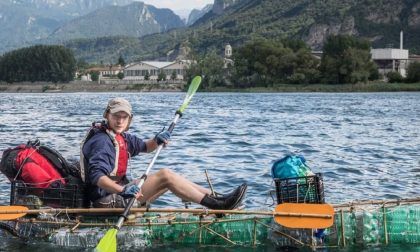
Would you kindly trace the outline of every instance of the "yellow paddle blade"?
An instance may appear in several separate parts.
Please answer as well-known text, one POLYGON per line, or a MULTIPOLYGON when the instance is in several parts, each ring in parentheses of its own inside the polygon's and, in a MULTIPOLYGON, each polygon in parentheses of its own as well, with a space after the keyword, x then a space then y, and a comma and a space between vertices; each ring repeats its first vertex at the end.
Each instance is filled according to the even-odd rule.
POLYGON ((290 228, 327 228, 333 225, 334 217, 334 209, 331 205, 325 204, 317 204, 295 203, 285 203, 278 205, 275 209, 276 214, 274 218, 275 222, 283 226, 290 228))
POLYGON ((28 211, 28 208, 23 206, 0 206, 0 220, 12 220, 17 219, 26 215, 27 214, 26 211, 28 211))
POLYGON ((200 85, 202 79, 201 76, 195 76, 192 81, 190 85, 185 98, 184 99, 183 103, 178 110, 179 112, 183 113, 183 112, 187 106, 191 99, 193 97, 197 90, 200 85))
POLYGON ((106 234, 100 241, 97 246, 96 245, 95 251, 102 252, 116 252, 117 248, 117 241, 116 237, 118 230, 114 228, 108 230, 106 234))

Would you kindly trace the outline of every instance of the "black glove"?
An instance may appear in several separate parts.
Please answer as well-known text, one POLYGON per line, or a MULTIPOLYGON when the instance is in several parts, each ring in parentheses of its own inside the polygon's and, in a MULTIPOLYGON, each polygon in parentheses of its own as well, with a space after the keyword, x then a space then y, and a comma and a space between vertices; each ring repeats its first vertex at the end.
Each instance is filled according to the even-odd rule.
POLYGON ((165 142, 166 142, 170 139, 171 135, 171 133, 170 132, 166 130, 167 131, 163 131, 155 135, 155 140, 158 145, 165 144, 165 142))
POLYGON ((127 198, 135 197, 135 196, 139 191, 140 193, 140 189, 137 185, 136 181, 132 181, 124 186, 123 191, 118 194, 122 196, 122 197, 127 198))

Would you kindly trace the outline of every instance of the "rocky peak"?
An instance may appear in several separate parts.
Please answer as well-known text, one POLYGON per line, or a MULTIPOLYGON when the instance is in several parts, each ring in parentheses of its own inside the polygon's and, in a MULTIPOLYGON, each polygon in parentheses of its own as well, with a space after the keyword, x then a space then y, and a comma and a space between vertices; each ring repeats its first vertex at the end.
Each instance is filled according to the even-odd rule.
POLYGON ((214 2, 212 12, 217 15, 218 15, 222 14, 225 9, 233 5, 239 1, 240 0, 214 0, 214 2))

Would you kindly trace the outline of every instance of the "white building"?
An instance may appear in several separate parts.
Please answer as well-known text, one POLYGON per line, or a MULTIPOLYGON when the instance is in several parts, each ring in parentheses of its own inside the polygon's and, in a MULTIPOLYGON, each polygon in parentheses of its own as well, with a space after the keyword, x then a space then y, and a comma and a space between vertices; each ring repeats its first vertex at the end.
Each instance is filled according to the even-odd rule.
POLYGON ((180 60, 171 62, 147 61, 143 61, 136 63, 131 64, 124 68, 124 80, 145 80, 145 76, 148 75, 150 80, 157 80, 160 73, 162 72, 166 75, 166 79, 170 80, 172 75, 175 74, 175 80, 183 80, 186 69, 188 69, 192 61, 184 60, 180 60))
POLYGON ((393 71, 397 71, 404 77, 406 77, 406 70, 408 66, 409 51, 403 49, 403 34, 401 31, 400 38, 400 49, 392 48, 387 48, 371 49, 372 60, 378 65, 379 72, 385 75, 389 72, 393 71))
POLYGON ((225 47, 224 60, 224 64, 223 68, 228 68, 228 66, 232 66, 234 65, 234 61, 231 59, 232 55, 232 48, 230 44, 227 44, 225 47))

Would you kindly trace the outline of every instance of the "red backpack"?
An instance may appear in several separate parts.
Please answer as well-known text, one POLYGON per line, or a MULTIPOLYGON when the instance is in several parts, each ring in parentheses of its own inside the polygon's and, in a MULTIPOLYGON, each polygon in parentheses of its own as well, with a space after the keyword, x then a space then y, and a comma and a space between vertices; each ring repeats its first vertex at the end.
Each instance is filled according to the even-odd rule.
POLYGON ((11 182, 18 180, 38 188, 48 188, 53 184, 57 183, 64 186, 67 182, 64 178, 69 174, 65 169, 69 167, 66 161, 59 153, 52 149, 45 146, 40 145, 38 140, 35 142, 28 142, 28 144, 22 144, 14 148, 10 148, 4 151, 2 157, 0 164, 0 169, 3 174, 6 175, 11 182))

